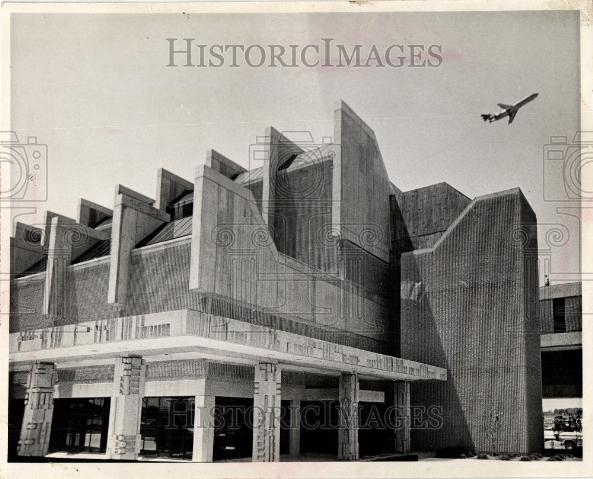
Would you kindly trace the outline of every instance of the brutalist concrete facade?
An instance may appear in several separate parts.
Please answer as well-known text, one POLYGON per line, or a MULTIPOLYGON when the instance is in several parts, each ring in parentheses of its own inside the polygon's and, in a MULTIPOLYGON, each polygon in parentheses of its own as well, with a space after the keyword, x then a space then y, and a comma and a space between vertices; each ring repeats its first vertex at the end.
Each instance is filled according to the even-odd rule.
MULTIPOLYGON (((48 403, 59 405, 57 417, 64 418, 64 400, 90 399, 105 425, 94 447, 111 459, 141 459, 156 435, 148 432, 145 417, 149 405, 171 397, 190 397, 196 413, 230 399, 249 401, 259 410, 291 404, 291 427, 285 436, 279 423, 262 414, 253 429, 251 458, 258 461, 277 461, 284 449, 295 457, 313 436, 299 425, 301 403, 332 400, 339 404, 334 453, 341 460, 357 460, 370 444, 359 442, 358 405, 396 406, 402 420, 388 435, 374 439, 393 453, 461 446, 479 451, 533 452, 541 447, 541 388, 535 215, 518 189, 470 200, 445 183, 403 193, 389 180, 374 131, 342 101, 335 110, 334 142, 314 146, 293 142, 272 127, 256 146, 248 170, 212 149, 191 181, 159 169, 155 200, 118 184, 112 210, 81 198, 77 220, 49 212, 43 228, 17 224, 12 244, 11 319, 11 398, 18 403, 42 371, 51 371, 57 382, 44 386, 48 403), (416 406, 439 411, 432 419, 415 425, 411 412, 416 406)), ((19 420, 25 429, 15 430, 20 455, 44 456, 59 443, 29 432, 41 430, 29 410, 19 420)), ((188 455, 195 461, 212 461, 216 455, 216 426, 195 420, 188 455)), ((44 412, 45 434, 51 434, 51 413, 44 412)))
POLYGON ((426 229, 417 242, 414 229, 407 244, 412 249, 401 256, 401 311, 400 323, 402 356, 439 365, 449 371, 448 382, 432 387, 412 386, 412 396, 425 405, 444 404, 443 430, 412 430, 412 447, 436 449, 455 446, 482 451, 513 452, 530 452, 540 448, 543 432, 541 405, 541 367, 539 353, 539 333, 536 216, 518 189, 479 197, 472 201, 462 198, 449 187, 437 186, 421 192, 412 192, 396 197, 397 206, 402 208, 401 217, 420 216, 426 229), (434 219, 447 221, 438 210, 448 203, 455 209, 464 209, 443 231, 443 224, 434 219), (422 201, 428 195, 433 201, 422 201))

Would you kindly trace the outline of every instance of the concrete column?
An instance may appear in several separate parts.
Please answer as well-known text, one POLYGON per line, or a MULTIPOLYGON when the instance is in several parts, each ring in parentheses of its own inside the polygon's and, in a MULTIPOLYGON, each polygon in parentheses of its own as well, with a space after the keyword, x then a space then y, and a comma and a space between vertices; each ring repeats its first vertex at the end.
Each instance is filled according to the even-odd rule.
POLYGON ((195 397, 194 433, 192 459, 192 462, 213 462, 214 433, 214 418, 215 396, 203 394, 195 397))
POLYGON ((42 313, 47 316, 53 321, 59 320, 64 314, 68 288, 68 268, 72 260, 100 240, 107 238, 108 233, 104 231, 96 231, 69 218, 47 211, 46 219, 47 263, 45 275, 44 292, 42 313))
POLYGON ((54 386, 57 378, 57 372, 54 364, 45 362, 35 362, 31 367, 28 377, 27 388, 25 398, 25 408, 18 446, 18 456, 35 456, 42 457, 46 455, 48 451, 53 411, 54 386))
POLYGON ((410 453, 410 427, 411 423, 410 400, 410 383, 405 381, 395 381, 393 385, 393 403, 396 409, 395 445, 395 453, 410 453))
POLYGON ((117 185, 111 232, 111 248, 108 293, 108 303, 124 306, 126 302, 131 254, 137 243, 162 224, 169 221, 171 215, 152 206, 155 201, 121 185, 117 185))
POLYGON ((275 363, 260 363, 255 367, 254 392, 253 433, 253 447, 252 462, 275 462, 280 460, 280 417, 281 395, 281 368, 275 363))
POLYGON ((341 374, 339 384, 339 399, 340 403, 339 412, 338 458, 340 460, 359 460, 358 423, 359 380, 356 374, 341 374))
POLYGON ((301 416, 301 410, 300 408, 301 404, 301 400, 290 400, 290 419, 289 442, 289 452, 290 456, 295 457, 300 456, 300 438, 301 416))
POLYGON ((64 308, 64 294, 66 289, 67 273, 67 269, 70 264, 72 255, 72 246, 71 231, 73 227, 65 218, 59 216, 55 216, 50 220, 49 237, 49 242, 47 254, 47 264, 45 276, 43 306, 43 314, 48 315, 53 321, 62 316, 64 308))
POLYGON ((141 447, 140 425, 142 402, 144 392, 145 368, 141 356, 124 356, 116 360, 114 375, 114 390, 111 400, 107 454, 112 459, 137 460, 141 447))

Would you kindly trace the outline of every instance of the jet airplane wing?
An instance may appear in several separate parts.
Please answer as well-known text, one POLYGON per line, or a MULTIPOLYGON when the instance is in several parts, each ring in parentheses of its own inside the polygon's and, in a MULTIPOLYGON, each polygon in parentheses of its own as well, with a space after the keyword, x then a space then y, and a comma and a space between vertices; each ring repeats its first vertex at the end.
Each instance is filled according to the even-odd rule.
POLYGON ((511 124, 513 121, 518 111, 518 109, 511 109, 508 114, 509 118, 508 124, 511 124))

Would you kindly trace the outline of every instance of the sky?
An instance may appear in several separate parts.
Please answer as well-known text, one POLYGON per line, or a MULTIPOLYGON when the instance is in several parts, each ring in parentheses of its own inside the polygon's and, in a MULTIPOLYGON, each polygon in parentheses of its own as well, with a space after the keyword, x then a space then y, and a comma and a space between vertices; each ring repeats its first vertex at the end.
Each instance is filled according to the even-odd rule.
POLYGON ((544 198, 563 188, 562 162, 544 160, 544 149, 551 136, 567 136, 568 150, 579 124, 579 42, 578 17, 574 12, 544 12, 305 14, 208 15, 204 14, 113 15, 13 14, 11 28, 11 121, 22 143, 30 135, 48 146, 47 181, 41 181, 40 192, 47 183, 46 201, 16 204, 15 220, 40 224, 46 209, 74 218, 80 196, 111 208, 117 182, 154 198, 157 169, 163 167, 192 181, 196 166, 203 163, 209 147, 248 167, 250 147, 269 125, 281 131, 309 131, 316 141, 333 134, 333 110, 337 100, 343 99, 374 129, 391 181, 403 191, 445 181, 471 198, 519 186, 539 217, 540 284, 546 271, 554 283, 576 278, 579 270, 579 225, 577 205, 544 198), (195 38, 203 44, 319 44, 324 37, 346 45, 441 44, 444 60, 438 68, 270 68, 264 67, 168 68, 168 38, 195 38), (513 103, 536 91, 540 96, 520 111, 514 122, 483 123, 479 114, 497 111, 496 103, 513 103), (563 236, 553 238, 554 228, 563 236))

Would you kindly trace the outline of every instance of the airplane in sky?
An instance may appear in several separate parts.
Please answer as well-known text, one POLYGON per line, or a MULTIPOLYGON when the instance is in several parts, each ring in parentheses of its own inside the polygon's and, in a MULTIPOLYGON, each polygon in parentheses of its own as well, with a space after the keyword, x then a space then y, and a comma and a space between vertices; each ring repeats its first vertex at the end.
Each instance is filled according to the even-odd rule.
POLYGON ((495 114, 490 113, 481 115, 483 121, 487 121, 492 122, 497 121, 503 118, 508 117, 509 119, 508 124, 512 123, 519 109, 528 103, 534 100, 538 95, 538 93, 534 93, 529 96, 521 100, 513 105, 509 105, 501 103, 498 103, 498 107, 505 111, 495 114))

